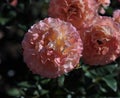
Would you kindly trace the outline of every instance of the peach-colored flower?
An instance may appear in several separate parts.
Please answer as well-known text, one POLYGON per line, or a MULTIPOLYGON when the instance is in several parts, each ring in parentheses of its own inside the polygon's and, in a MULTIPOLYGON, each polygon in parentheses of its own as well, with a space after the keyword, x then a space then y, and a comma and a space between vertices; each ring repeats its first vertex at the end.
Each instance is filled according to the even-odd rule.
POLYGON ((84 63, 91 65, 104 65, 109 63, 113 61, 117 58, 120 53, 120 34, 118 26, 112 19, 113 18, 105 17, 100 17, 100 18, 93 26, 89 32, 86 32, 85 38, 83 46, 84 47, 83 54, 83 59, 84 63))
POLYGON ((91 26, 95 19, 97 15, 98 5, 96 0, 51 0, 50 3, 48 13, 50 14, 48 15, 55 18, 59 18, 63 20, 67 21, 71 23, 78 29, 83 29, 88 27, 91 26))
POLYGON ((120 9, 116 10, 113 12, 113 17, 114 21, 115 21, 120 24, 120 9))
POLYGON ((74 27, 69 23, 62 21, 59 19, 49 18, 47 18, 33 25, 28 31, 25 35, 25 36, 22 42, 22 46, 24 50, 23 52, 24 58, 24 60, 32 72, 40 75, 44 77, 52 78, 56 78, 56 77, 68 72, 75 68, 78 63, 81 56, 82 49, 83 49, 81 40, 79 35, 75 27, 74 27))

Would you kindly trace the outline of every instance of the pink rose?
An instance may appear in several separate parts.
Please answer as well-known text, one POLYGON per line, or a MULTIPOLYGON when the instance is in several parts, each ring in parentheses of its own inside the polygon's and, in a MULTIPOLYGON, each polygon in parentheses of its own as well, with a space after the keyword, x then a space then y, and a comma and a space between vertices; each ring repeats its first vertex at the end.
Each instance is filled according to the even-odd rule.
POLYGON ((79 35, 75 27, 74 27, 69 23, 62 21, 59 19, 47 18, 41 21, 40 21, 32 26, 25 35, 25 36, 22 42, 24 61, 25 61, 27 65, 33 73, 38 74, 44 77, 52 78, 56 78, 56 77, 68 72, 74 69, 79 62, 80 56, 81 58, 81 53, 83 49, 82 43, 79 35))
POLYGON ((89 27, 90 26, 91 26, 95 19, 98 14, 97 15, 98 5, 96 0, 51 0, 50 3, 48 13, 50 14, 48 15, 55 18, 59 18, 66 21, 71 23, 78 29, 84 29, 89 27))
POLYGON ((118 25, 111 19, 113 18, 105 17, 101 17, 91 28, 88 32, 84 33, 86 34, 85 36, 83 47, 84 45, 83 55, 83 59, 84 63, 91 65, 104 65, 112 62, 113 61, 119 56, 120 52, 120 34, 118 25))

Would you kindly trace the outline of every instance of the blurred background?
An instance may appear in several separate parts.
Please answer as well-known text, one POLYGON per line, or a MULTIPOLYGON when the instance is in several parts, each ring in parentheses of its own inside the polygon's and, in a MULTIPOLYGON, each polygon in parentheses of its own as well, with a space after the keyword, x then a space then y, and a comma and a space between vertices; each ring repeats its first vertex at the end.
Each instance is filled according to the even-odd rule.
MULTIPOLYGON (((0 0, 0 98, 109 98, 107 97, 115 98, 120 98, 120 58, 119 58, 114 62, 108 65, 100 67, 90 67, 86 65, 80 61, 80 67, 77 68, 71 72, 55 79, 53 79, 43 78, 37 75, 32 74, 27 67, 23 60, 22 50, 21 43, 24 36, 24 35, 30 27, 32 25, 36 22, 43 19, 48 16, 47 15, 47 11, 49 3, 49 0, 0 0)), ((106 11, 105 15, 110 16, 112 16, 112 14, 114 10, 119 8, 120 10, 120 3, 116 0, 111 0, 111 2, 112 2, 110 6, 106 11)))

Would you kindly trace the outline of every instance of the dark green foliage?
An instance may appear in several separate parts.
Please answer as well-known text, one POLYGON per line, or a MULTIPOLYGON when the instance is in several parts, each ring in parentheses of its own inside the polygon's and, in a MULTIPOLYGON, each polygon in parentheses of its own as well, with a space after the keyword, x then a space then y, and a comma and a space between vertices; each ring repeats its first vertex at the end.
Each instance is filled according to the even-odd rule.
MULTIPOLYGON (((77 68, 71 72, 55 79, 53 79, 43 78, 37 75, 32 74, 26 66, 26 65, 23 60, 21 42, 25 34, 30 26, 36 22, 47 17, 47 12, 49 1, 50 0, 18 0, 18 3, 16 7, 12 6, 7 2, 11 0, 0 0, 0 98, 109 98, 107 97, 114 98, 120 98, 120 58, 119 58, 114 62, 108 65, 96 67, 90 67, 89 65, 85 65, 81 60, 80 65, 81 66, 77 68)), ((105 15, 112 16, 113 11, 118 8, 120 8, 120 4, 116 0, 112 0, 112 4, 111 5, 107 10, 107 11, 105 15)))

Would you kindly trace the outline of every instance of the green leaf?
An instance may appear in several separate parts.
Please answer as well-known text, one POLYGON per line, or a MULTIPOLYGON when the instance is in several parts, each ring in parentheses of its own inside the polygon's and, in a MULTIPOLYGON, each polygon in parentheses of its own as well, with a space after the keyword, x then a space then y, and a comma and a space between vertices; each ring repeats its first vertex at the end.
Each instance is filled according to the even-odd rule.
POLYGON ((101 91, 105 93, 108 91, 105 89, 105 88, 100 85, 99 86, 101 91))
POLYGON ((41 85, 37 85, 38 90, 42 90, 42 89, 41 85))
POLYGON ((105 82, 108 86, 109 87, 115 92, 117 91, 117 81, 113 78, 115 77, 107 76, 105 77, 103 77, 102 80, 105 81, 105 82))
POLYGON ((106 10, 106 12, 108 15, 112 15, 113 11, 113 8, 112 7, 108 7, 106 10))
POLYGON ((46 83, 50 82, 51 79, 43 79, 45 80, 41 80, 42 85, 43 84, 48 84, 46 83))
POLYGON ((58 78, 58 84, 61 88, 64 84, 64 82, 65 78, 64 75, 58 78))
POLYGON ((40 93, 42 95, 48 94, 50 92, 48 90, 42 89, 40 93))
POLYGON ((90 67, 83 65, 85 66, 81 66, 82 70, 85 72, 87 72, 89 68, 90 67))
MULTIPOLYGON (((83 69, 86 70, 85 73, 86 76, 90 78, 93 78, 102 77, 112 73, 112 74, 116 72, 113 72, 118 68, 118 64, 113 64, 109 65, 102 67, 97 68, 90 70, 83 69)), ((116 75, 115 73, 114 75, 116 75)))
POLYGON ((17 85, 21 87, 26 87, 27 88, 31 87, 30 83, 29 85, 27 81, 22 81, 24 82, 21 82, 17 85))
POLYGON ((17 97, 21 95, 20 91, 18 90, 20 89, 14 88, 10 89, 7 91, 8 96, 9 95, 12 96, 16 96, 17 97))
POLYGON ((36 89, 33 94, 34 95, 39 96, 39 93, 36 89))
POLYGON ((85 73, 85 76, 91 78, 95 78, 94 74, 93 76, 89 71, 85 73))
POLYGON ((116 64, 110 64, 103 67, 96 69, 99 70, 103 73, 112 73, 117 69, 118 65, 119 64, 114 63, 116 64))
POLYGON ((11 18, 16 17, 16 15, 17 15, 15 11, 10 11, 9 14, 10 19, 11 18))
POLYGON ((0 23, 1 25, 5 25, 9 20, 10 19, 6 18, 0 17, 0 23))
POLYGON ((24 25, 20 24, 18 24, 18 27, 23 30, 26 30, 28 28, 24 25))
POLYGON ((38 76, 34 76, 34 78, 36 81, 40 81, 41 78, 38 76))
POLYGON ((109 73, 113 73, 113 71, 114 71, 118 68, 118 64, 114 63, 116 64, 111 64, 104 67, 103 67, 106 72, 106 69, 109 73))

